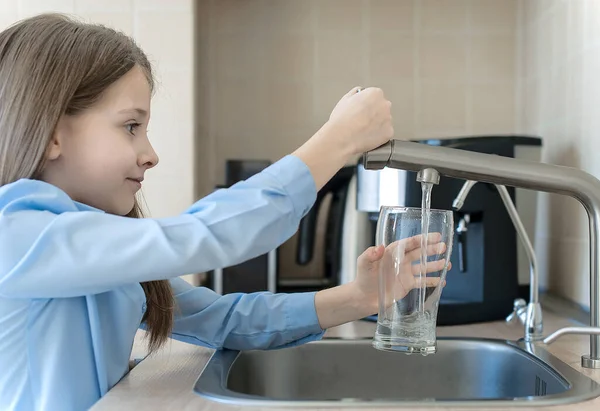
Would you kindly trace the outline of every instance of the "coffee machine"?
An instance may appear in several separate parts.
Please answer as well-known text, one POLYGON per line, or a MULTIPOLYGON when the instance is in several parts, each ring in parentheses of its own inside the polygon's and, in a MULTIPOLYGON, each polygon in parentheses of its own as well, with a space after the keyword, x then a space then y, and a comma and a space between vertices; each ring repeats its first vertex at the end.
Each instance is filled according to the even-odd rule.
MULTIPOLYGON (((447 283, 442 293, 438 315, 438 325, 451 325, 503 319, 512 312, 514 299, 520 297, 527 298, 529 290, 529 265, 525 251, 519 241, 509 215, 494 185, 481 183, 474 186, 460 211, 455 211, 454 220, 456 224, 451 258, 452 268, 447 274, 447 283)), ((368 235, 370 245, 375 244, 375 232, 380 206, 384 205, 414 207, 421 207, 421 185, 417 182, 416 173, 386 168, 382 170, 366 170, 358 163, 356 179, 356 213, 366 213, 369 229, 360 228, 360 235, 368 235)), ((503 136, 480 136, 455 138, 439 140, 421 140, 415 142, 536 161, 540 161, 542 140, 536 137, 507 135, 503 136)), ((530 239, 534 242, 537 192, 507 187, 530 239)), ((442 176, 432 192, 431 208, 450 210, 465 181, 442 176)), ((360 249, 347 248, 345 260, 350 261, 358 256, 360 249)), ((346 265, 346 278, 352 278, 355 274, 355 266, 346 265)), ((354 230, 349 220, 344 232, 349 237, 354 230)))

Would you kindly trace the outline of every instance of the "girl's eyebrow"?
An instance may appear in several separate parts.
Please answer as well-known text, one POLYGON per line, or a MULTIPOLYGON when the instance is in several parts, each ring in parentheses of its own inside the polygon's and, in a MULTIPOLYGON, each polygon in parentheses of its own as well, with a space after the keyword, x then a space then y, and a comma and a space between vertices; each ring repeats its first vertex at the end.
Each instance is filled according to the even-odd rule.
POLYGON ((147 114, 148 114, 146 110, 139 108, 128 108, 130 109, 125 109, 121 110, 118 112, 119 114, 124 113, 133 113, 138 114, 142 116, 147 116, 147 114))

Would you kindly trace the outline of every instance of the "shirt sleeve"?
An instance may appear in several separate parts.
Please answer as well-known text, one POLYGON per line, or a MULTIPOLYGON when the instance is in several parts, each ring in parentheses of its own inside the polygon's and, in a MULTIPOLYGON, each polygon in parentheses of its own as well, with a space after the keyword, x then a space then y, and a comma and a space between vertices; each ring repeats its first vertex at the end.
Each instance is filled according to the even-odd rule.
POLYGON ((69 297, 100 293, 125 284, 178 277, 190 273, 203 272, 236 264, 265 253, 279 246, 294 234, 302 217, 308 212, 316 197, 316 186, 308 168, 298 157, 289 155, 256 175, 229 188, 217 191, 193 204, 187 211, 176 217, 161 219, 136 219, 112 215, 97 211, 81 211, 67 195, 55 187, 45 183, 16 184, 0 193, 0 296, 8 298, 46 298, 69 297))
POLYGON ((319 325, 314 302, 315 293, 274 294, 266 292, 260 292, 247 294, 235 293, 220 296, 208 288, 191 286, 181 278, 171 280, 176 302, 175 315, 172 338, 189 343, 217 349, 224 348, 241 350, 282 348, 301 344, 322 338, 324 332, 319 325))

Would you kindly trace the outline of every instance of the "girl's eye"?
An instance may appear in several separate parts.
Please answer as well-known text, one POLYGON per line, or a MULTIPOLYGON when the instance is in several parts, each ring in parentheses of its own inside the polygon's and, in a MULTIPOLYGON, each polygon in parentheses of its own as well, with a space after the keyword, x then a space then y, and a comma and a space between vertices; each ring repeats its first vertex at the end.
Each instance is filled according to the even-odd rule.
POLYGON ((131 124, 127 124, 126 127, 129 133, 133 135, 135 131, 141 124, 139 123, 129 123, 131 124))

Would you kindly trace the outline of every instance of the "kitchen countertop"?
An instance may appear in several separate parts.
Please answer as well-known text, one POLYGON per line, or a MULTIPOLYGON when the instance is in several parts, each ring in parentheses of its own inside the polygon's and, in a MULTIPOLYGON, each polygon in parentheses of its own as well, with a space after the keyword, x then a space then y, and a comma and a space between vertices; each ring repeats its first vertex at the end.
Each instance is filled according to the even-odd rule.
MULTIPOLYGON (((91 410, 98 411, 124 409, 147 410, 187 410, 230 411, 244 409, 275 411, 277 407, 263 407, 235 406, 213 402, 196 395, 193 391, 193 386, 213 352, 213 350, 172 340, 163 349, 142 361, 96 404, 91 410)), ((523 336, 523 327, 518 324, 507 324, 502 321, 469 325, 438 327, 437 336, 451 336, 493 338, 516 340, 523 336)), ((589 352, 589 337, 582 335, 565 335, 546 348, 551 353, 580 372, 600 383, 600 370, 583 369, 580 365, 580 354, 589 352)), ((375 329, 375 322, 357 321, 327 330, 325 337, 357 338, 372 337, 375 329)), ((585 411, 600 410, 600 398, 574 404, 548 407, 528 407, 523 409, 562 411, 585 411)), ((545 309, 544 314, 544 334, 546 335, 564 326, 573 326, 574 322, 545 309)), ((143 339, 144 331, 139 331, 131 358, 142 358, 145 354, 143 339)), ((462 410, 466 408, 452 407, 427 407, 418 410, 462 410)), ((329 407, 328 411, 355 410, 359 408, 329 407)), ((403 409, 402 405, 392 408, 377 408, 378 410, 403 409)), ((287 410, 303 410, 304 408, 294 407, 287 410)))

